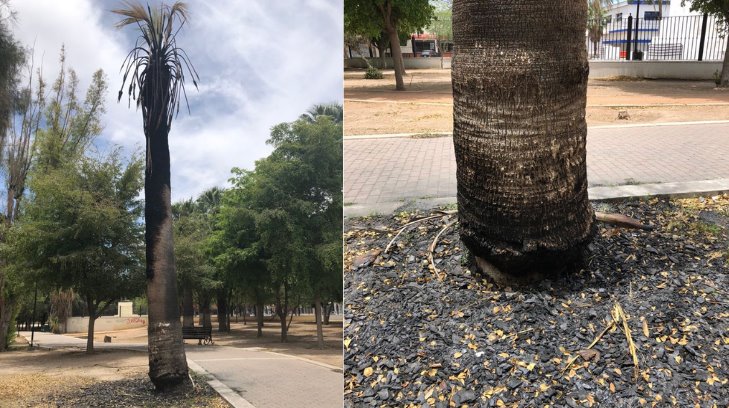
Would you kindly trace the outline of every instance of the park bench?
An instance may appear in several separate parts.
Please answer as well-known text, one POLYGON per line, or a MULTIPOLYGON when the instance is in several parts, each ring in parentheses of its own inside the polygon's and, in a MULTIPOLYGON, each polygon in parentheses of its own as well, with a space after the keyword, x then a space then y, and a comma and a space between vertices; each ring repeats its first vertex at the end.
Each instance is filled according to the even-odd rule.
POLYGON ((212 327, 183 327, 182 329, 183 339, 199 339, 199 345, 204 344, 214 344, 212 337, 212 327))

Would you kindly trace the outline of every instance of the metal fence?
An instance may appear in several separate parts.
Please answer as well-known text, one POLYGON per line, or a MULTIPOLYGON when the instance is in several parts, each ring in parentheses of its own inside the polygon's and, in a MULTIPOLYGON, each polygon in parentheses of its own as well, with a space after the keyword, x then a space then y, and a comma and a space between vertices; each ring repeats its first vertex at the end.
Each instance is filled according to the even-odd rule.
POLYGON ((599 22, 589 20, 586 41, 589 58, 599 60, 650 60, 723 61, 727 38, 726 31, 722 32, 715 17, 706 15, 696 15, 694 16, 679 16, 648 19, 628 17, 599 22))

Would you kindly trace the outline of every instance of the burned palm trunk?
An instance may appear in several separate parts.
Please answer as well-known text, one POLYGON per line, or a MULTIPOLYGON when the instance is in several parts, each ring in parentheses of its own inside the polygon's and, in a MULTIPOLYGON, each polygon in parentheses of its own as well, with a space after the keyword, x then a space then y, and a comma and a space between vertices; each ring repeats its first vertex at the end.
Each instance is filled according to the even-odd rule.
POLYGON ((174 253, 170 177, 170 158, 168 140, 169 126, 164 118, 165 109, 157 113, 150 112, 145 127, 145 135, 147 139, 147 166, 145 174, 145 225, 147 292, 149 303, 149 317, 148 332, 150 377, 156 388, 164 390, 181 384, 188 379, 188 370, 182 336, 182 327, 178 305, 177 282, 174 253))
POLYGON ((556 2, 455 0, 453 7, 453 28, 456 51, 452 74, 454 101, 454 141, 457 164, 458 200, 461 238, 472 253, 511 277, 523 277, 529 273, 552 271, 579 259, 585 246, 594 234, 594 216, 587 197, 585 108, 588 67, 584 42, 586 19, 586 2, 575 0, 556 2), (520 16, 518 25, 514 21, 513 16, 520 16))

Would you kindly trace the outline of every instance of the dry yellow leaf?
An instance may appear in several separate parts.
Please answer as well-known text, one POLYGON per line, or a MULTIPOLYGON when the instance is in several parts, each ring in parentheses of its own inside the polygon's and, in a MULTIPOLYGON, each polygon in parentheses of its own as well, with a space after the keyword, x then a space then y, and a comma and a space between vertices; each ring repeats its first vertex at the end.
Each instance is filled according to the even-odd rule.
POLYGON ((549 390, 549 385, 545 383, 541 383, 539 387, 539 389, 541 392, 545 392, 548 388, 549 390))
POLYGON ((456 359, 461 357, 462 355, 462 353, 460 352, 456 352, 453 357, 456 358, 456 359))
POLYGON ((346 349, 349 350, 349 346, 352 340, 350 338, 346 338, 343 342, 346 349))
POLYGON ((647 321, 643 316, 642 321, 642 327, 644 336, 648 338, 650 337, 650 334, 647 322, 647 321))
POLYGON ((366 377, 370 377, 373 373, 374 371, 372 367, 366 367, 363 372, 364 376, 366 377))
POLYGON ((378 356, 373 356, 372 358, 374 362, 378 362, 379 358, 378 356))
POLYGON ((616 390, 614 383, 611 382, 609 386, 610 392, 615 394, 616 390))
POLYGON ((438 371, 436 368, 433 368, 428 371, 428 376, 433 377, 437 375, 438 371))
POLYGON ((468 349, 469 348, 473 350, 475 350, 479 347, 477 345, 473 343, 469 343, 468 345, 468 349))

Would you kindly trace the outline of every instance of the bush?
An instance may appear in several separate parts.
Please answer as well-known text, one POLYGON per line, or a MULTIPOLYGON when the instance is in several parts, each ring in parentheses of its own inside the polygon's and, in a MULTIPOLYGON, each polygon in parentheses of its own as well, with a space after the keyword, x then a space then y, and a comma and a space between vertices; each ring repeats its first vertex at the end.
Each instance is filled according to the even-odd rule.
POLYGON ((374 67, 369 67, 366 72, 364 78, 367 79, 382 79, 383 77, 382 71, 374 67))
POLYGON ((716 86, 719 87, 721 83, 721 75, 719 71, 717 69, 713 75, 716 86))

